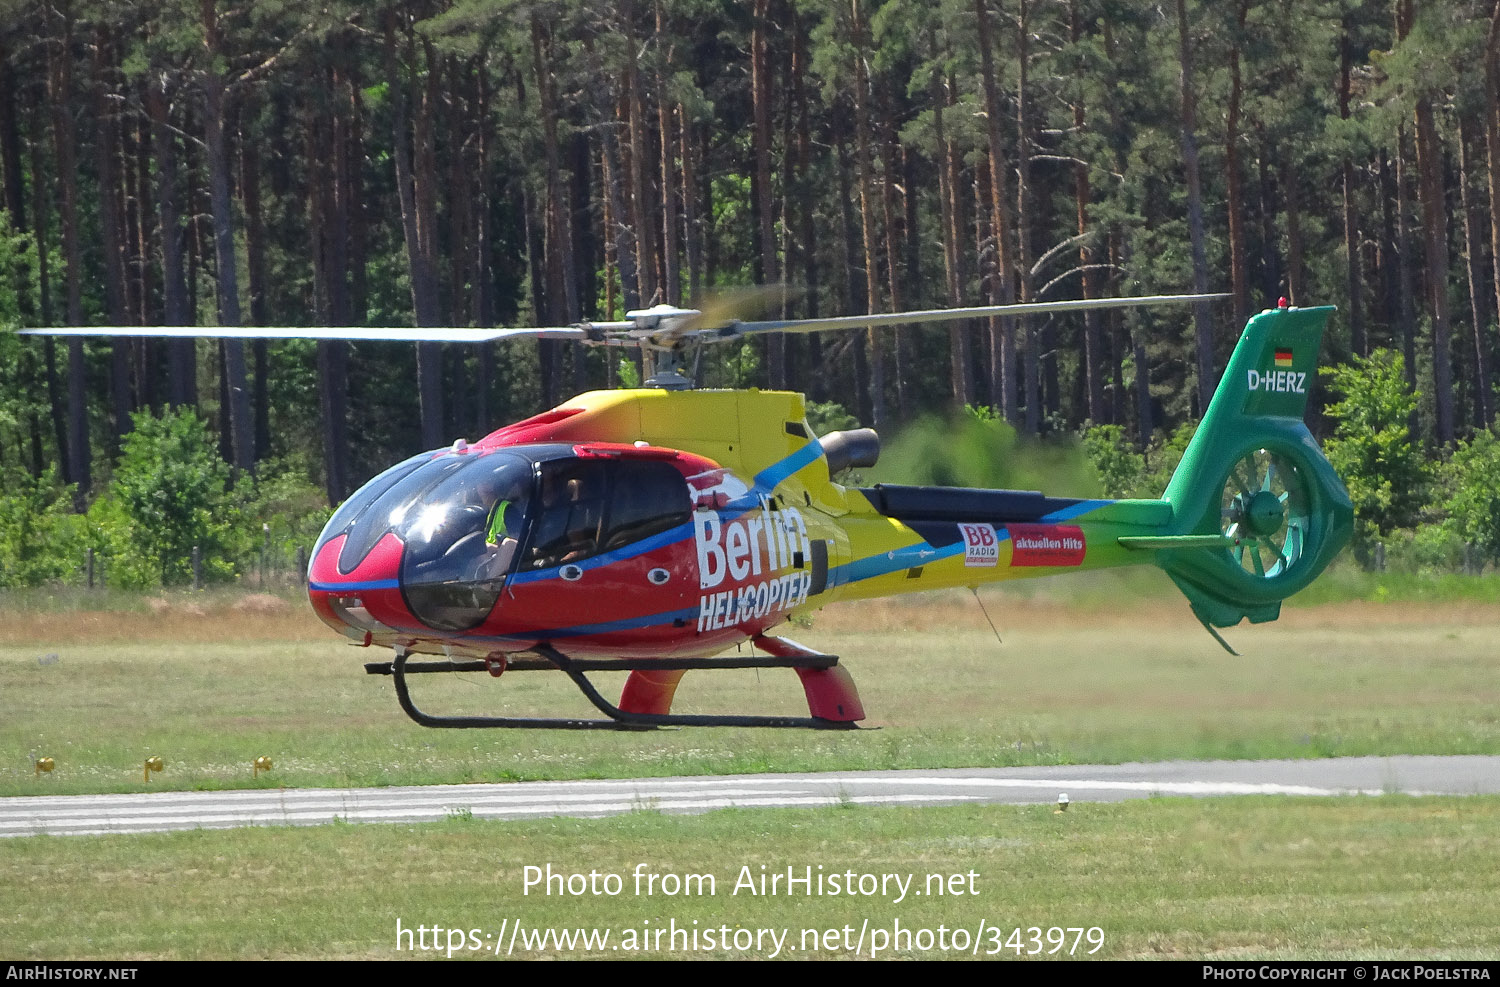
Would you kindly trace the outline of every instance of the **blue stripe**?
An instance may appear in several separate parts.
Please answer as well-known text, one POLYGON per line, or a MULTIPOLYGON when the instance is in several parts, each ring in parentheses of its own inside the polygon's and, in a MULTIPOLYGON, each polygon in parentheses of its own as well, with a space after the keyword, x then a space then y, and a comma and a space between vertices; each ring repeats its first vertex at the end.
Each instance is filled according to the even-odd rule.
POLYGON ((755 479, 755 488, 770 490, 787 478, 818 459, 824 453, 820 440, 813 440, 800 449, 758 474, 755 479))
POLYGON ((330 592, 349 592, 369 590, 396 589, 399 585, 396 579, 380 580, 357 582, 331 583, 309 582, 309 588, 314 590, 330 592))
POLYGON ((751 489, 745 494, 726 505, 719 512, 720 519, 726 522, 735 519, 758 506, 760 498, 769 495, 781 482, 822 457, 823 449, 820 440, 813 440, 788 456, 768 467, 755 477, 751 489))
POLYGON ((1084 500, 1066 508, 1055 511, 1043 516, 1039 521, 1055 523, 1071 519, 1112 503, 1110 500, 1084 500))
MULTIPOLYGON (((568 564, 575 565, 584 570, 593 569, 638 556, 689 538, 693 532, 693 522, 688 522, 616 550, 568 564)), ((512 586, 558 578, 560 565, 545 569, 518 573, 509 578, 512 586)))
MULTIPOLYGON (((921 542, 888 552, 869 556, 830 569, 830 585, 843 585, 934 562, 963 554, 965 547, 961 540, 953 545, 938 549, 931 549, 926 542, 921 542), (924 551, 928 552, 925 557, 920 554, 924 551)), ((1003 541, 1007 536, 1002 529, 996 533, 1003 541)))

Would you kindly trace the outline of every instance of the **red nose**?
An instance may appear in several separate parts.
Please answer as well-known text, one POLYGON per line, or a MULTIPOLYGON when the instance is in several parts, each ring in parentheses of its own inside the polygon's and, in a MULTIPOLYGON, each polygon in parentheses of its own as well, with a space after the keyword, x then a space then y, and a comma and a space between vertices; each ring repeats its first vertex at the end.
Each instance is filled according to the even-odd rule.
POLYGON ((394 533, 386 533, 351 572, 339 572, 338 558, 347 536, 341 535, 329 540, 310 564, 308 589, 312 606, 324 622, 350 637, 363 638, 366 633, 384 630, 414 630, 422 628, 407 608, 400 590, 399 575, 404 545, 394 533))

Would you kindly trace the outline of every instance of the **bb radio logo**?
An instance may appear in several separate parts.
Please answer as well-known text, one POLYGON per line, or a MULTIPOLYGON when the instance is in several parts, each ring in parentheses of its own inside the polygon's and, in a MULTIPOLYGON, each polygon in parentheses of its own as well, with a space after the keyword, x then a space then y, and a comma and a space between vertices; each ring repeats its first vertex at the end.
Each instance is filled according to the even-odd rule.
POLYGON ((998 564, 1000 540, 993 525, 978 523, 960 523, 959 528, 965 543, 965 559, 964 563, 966 567, 994 567, 998 564))

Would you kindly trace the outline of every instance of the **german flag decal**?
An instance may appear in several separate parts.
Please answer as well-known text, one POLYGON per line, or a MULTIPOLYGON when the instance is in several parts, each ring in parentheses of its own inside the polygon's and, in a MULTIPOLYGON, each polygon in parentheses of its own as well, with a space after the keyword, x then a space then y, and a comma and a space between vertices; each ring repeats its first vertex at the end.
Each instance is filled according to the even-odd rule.
POLYGON ((1289 367, 1293 366, 1293 351, 1289 348, 1277 348, 1274 352, 1274 362, 1277 367, 1289 367))

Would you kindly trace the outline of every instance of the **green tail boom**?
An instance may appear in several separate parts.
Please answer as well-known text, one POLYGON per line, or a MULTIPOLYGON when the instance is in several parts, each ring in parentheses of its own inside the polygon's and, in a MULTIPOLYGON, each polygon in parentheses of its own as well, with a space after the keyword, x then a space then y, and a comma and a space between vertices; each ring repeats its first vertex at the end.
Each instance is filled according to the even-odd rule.
POLYGON ((1323 330, 1333 307, 1272 309, 1252 317, 1240 338, 1214 396, 1162 499, 1172 505, 1172 522, 1160 535, 1120 540, 1131 548, 1156 549, 1156 560, 1187 597, 1195 614, 1207 627, 1231 627, 1246 618, 1255 623, 1277 619, 1281 601, 1309 584, 1346 545, 1352 532, 1353 511, 1350 496, 1303 421, 1308 395, 1315 383, 1323 330))

